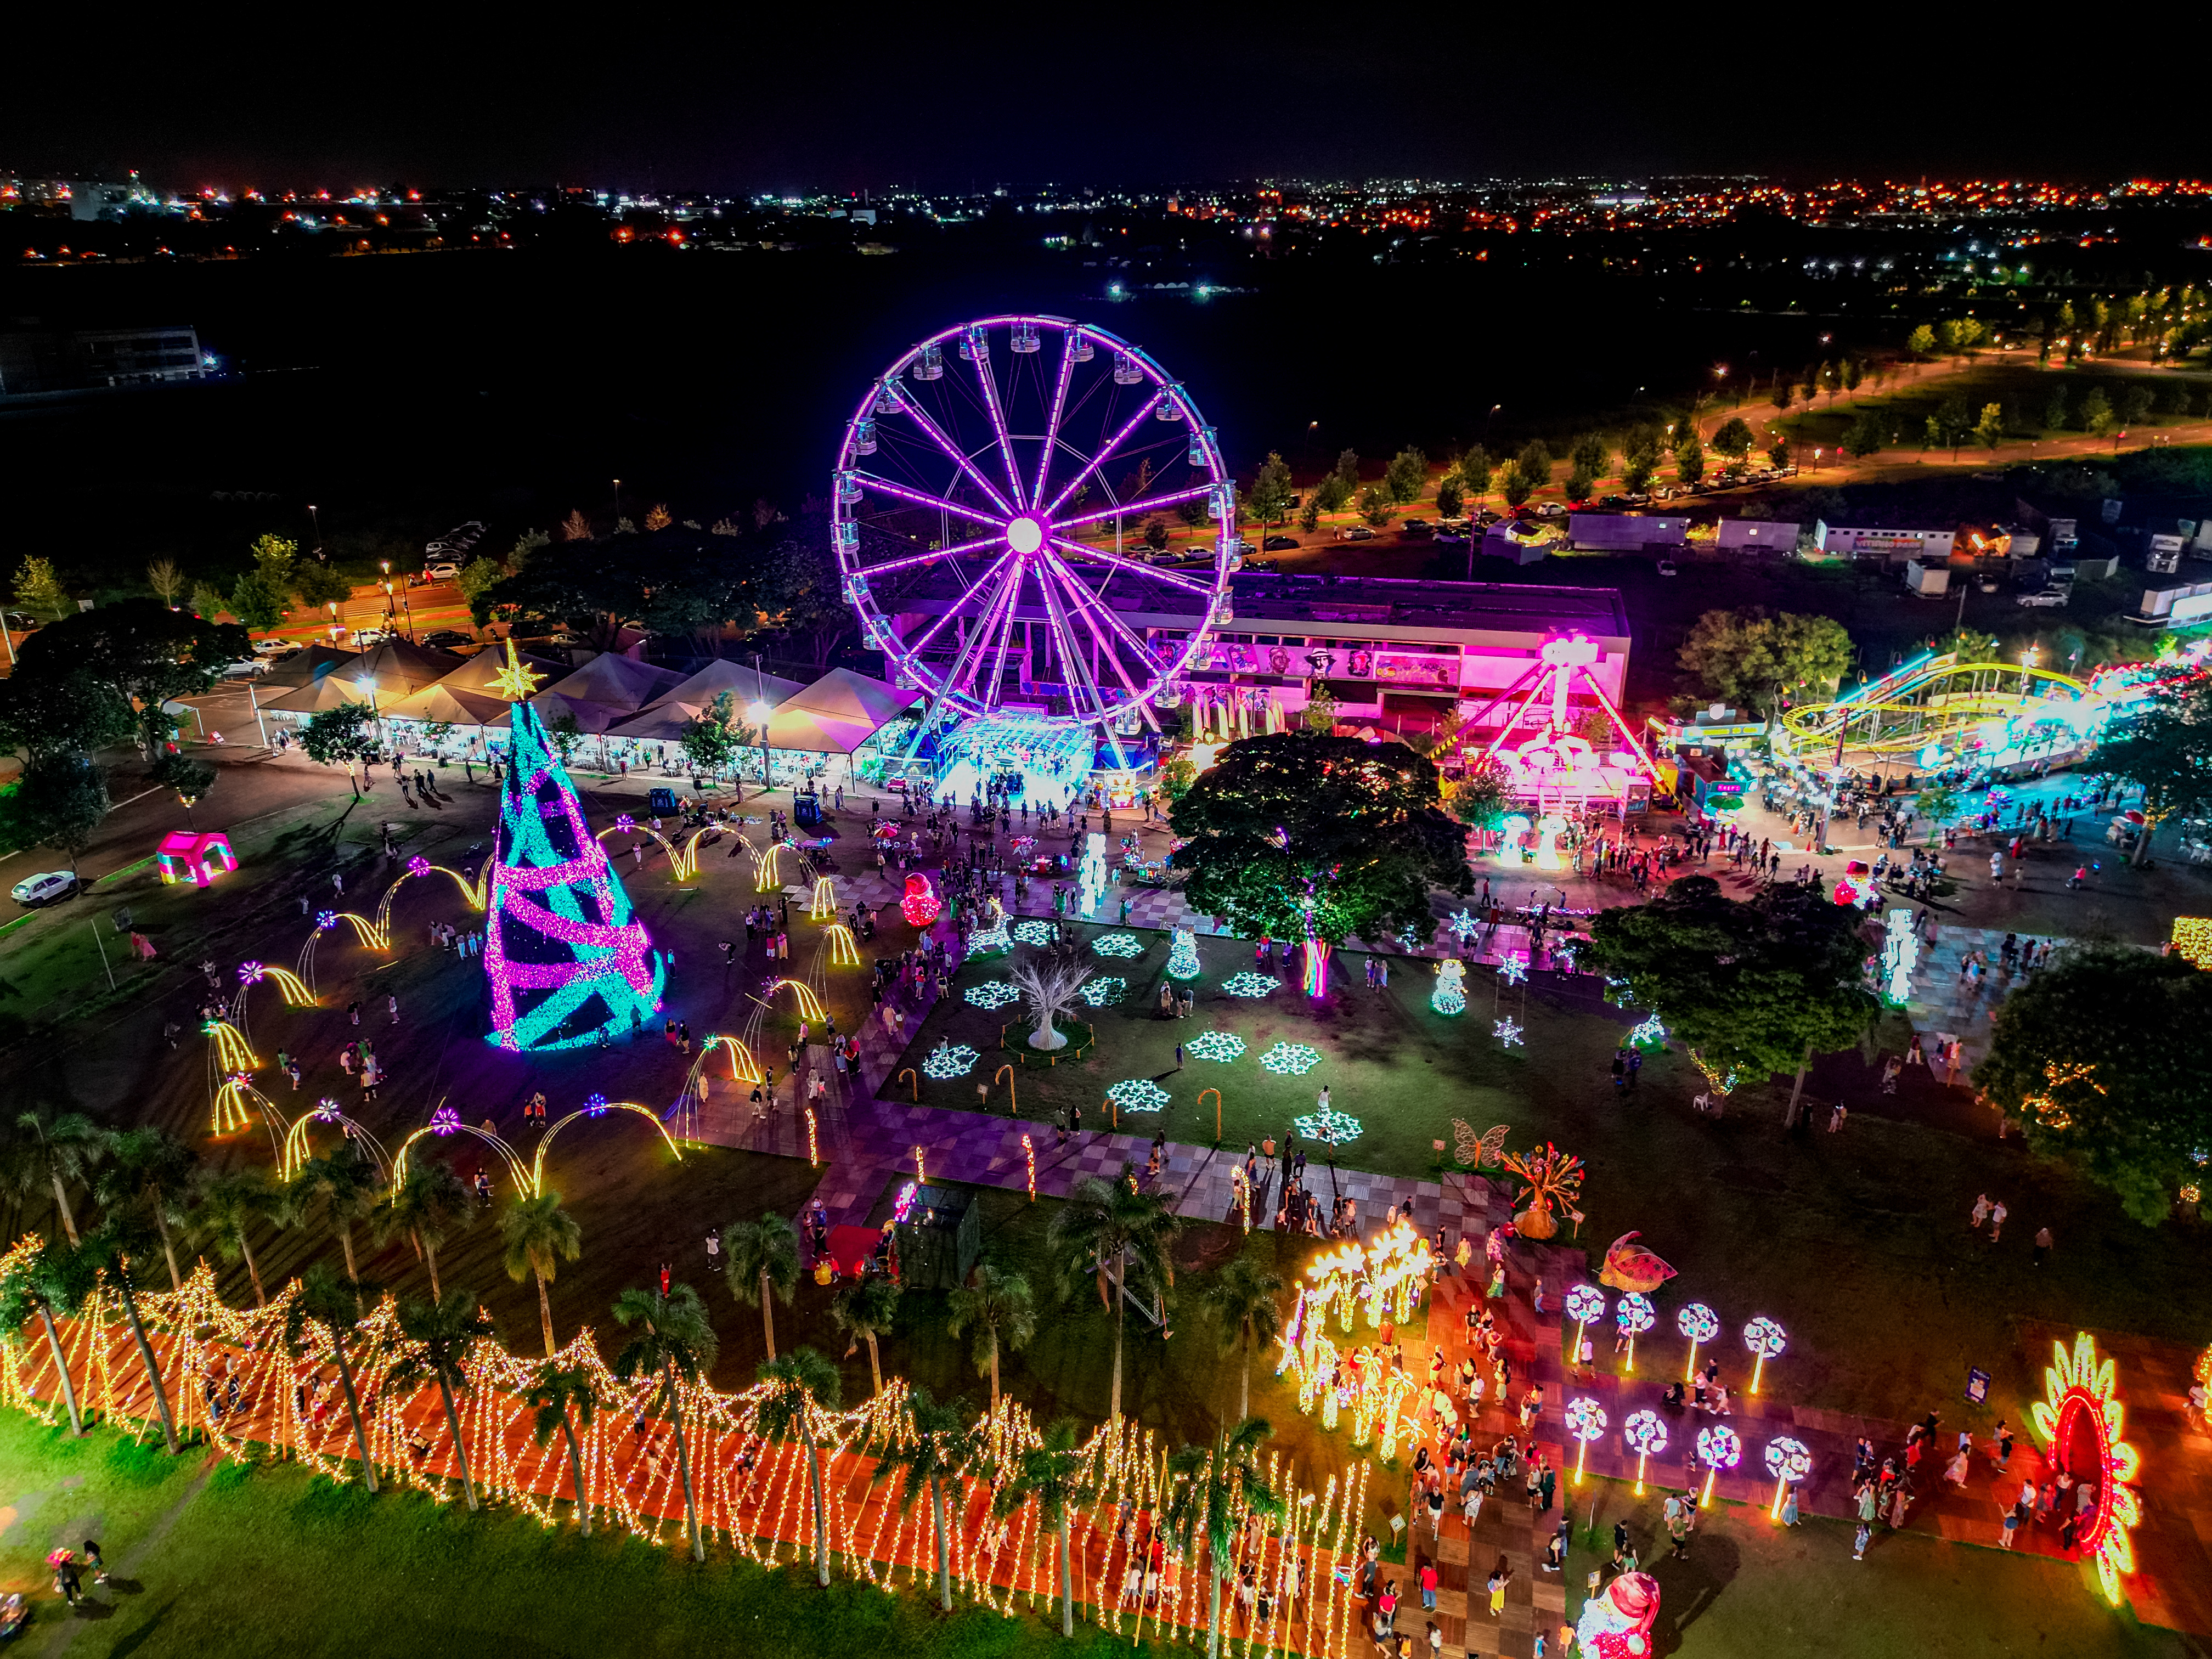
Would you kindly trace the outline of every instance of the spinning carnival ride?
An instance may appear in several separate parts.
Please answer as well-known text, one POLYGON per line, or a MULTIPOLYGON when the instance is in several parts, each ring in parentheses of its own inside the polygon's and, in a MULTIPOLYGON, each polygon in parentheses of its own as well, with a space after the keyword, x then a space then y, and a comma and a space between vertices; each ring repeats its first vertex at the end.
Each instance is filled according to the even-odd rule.
MULTIPOLYGON (((1099 328, 1060 318, 1000 315, 948 328, 900 354, 858 404, 843 436, 833 489, 833 536, 846 599, 858 612, 866 644, 884 653, 891 675, 930 696, 929 734, 962 721, 1102 737, 1116 767, 1127 763, 1119 739, 1158 724, 1151 710, 1228 611, 1230 574, 1237 563, 1232 485, 1213 434, 1184 388, 1140 349, 1099 328), (1159 568, 1133 555, 1147 520, 1201 502, 1213 524, 1206 551, 1177 568, 1159 568), (1146 592, 1164 591, 1207 620, 1188 634, 1141 632, 1124 619, 1146 592)), ((975 757, 979 769, 1031 745, 1010 733, 1009 741, 975 757)))

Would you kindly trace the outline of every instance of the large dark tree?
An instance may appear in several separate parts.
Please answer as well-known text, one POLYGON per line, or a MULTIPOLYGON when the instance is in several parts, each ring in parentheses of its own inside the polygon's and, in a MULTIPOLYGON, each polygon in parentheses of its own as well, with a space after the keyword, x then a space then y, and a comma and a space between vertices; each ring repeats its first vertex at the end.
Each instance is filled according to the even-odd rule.
POLYGON ((205 691, 214 684, 224 665, 245 654, 250 642, 246 629, 233 624, 215 624, 149 597, 127 599, 69 615, 32 635, 20 648, 15 678, 50 684, 76 681, 97 686, 125 714, 135 714, 137 739, 145 758, 154 759, 171 732, 170 717, 161 711, 166 701, 205 691))
POLYGON ((18 673, 0 682, 0 744, 21 751, 30 762, 55 754, 84 755, 128 739, 135 731, 132 710, 99 681, 81 669, 65 673, 18 673))
POLYGON ((572 629, 600 650, 612 648, 622 627, 639 622, 648 599, 647 562, 638 551, 643 538, 622 533, 602 541, 576 540, 556 543, 534 553, 520 571, 495 582, 471 600, 471 617, 480 627, 497 614, 526 629, 560 626, 572 629))
POLYGON ((2146 702, 2122 734, 2100 749, 2099 763, 2115 775, 2143 787, 2146 828, 2137 842, 2132 861, 2144 863, 2160 826, 2170 817, 2197 813, 2212 802, 2212 678, 2201 669, 2174 666, 2160 672, 2146 702))
POLYGON ((2169 1217, 2181 1186, 2203 1179, 2204 1152, 2212 1146, 2212 975, 2185 959, 2112 945, 2070 947, 2012 993, 1995 1012, 1992 1048, 1972 1075, 1991 1104, 2021 1121, 2031 1148, 2069 1159, 2116 1193, 2128 1215, 2148 1225, 2169 1217))
POLYGON ((1838 1049, 1856 1040, 1876 1013, 1876 1000, 1865 985, 1863 966, 1869 948, 1859 935, 1857 912, 1835 904, 1814 887, 1778 886, 1748 902, 1729 899, 1711 877, 1680 878, 1646 904, 1607 909, 1594 919, 1583 963, 1626 982, 1629 1000, 1649 1010, 1714 1073, 1760 1078, 1802 1068, 1812 1053, 1838 1049))
POLYGON ((1173 854, 1175 866, 1188 872, 1187 897, 1196 909, 1221 915, 1240 935, 1297 939, 1332 947, 1353 933, 1376 938, 1412 929, 1425 940, 1433 933, 1432 890, 1467 893, 1473 885, 1464 859, 1464 830, 1442 808, 1436 767, 1403 745, 1288 732, 1232 744, 1173 807, 1173 827, 1190 841, 1173 854))

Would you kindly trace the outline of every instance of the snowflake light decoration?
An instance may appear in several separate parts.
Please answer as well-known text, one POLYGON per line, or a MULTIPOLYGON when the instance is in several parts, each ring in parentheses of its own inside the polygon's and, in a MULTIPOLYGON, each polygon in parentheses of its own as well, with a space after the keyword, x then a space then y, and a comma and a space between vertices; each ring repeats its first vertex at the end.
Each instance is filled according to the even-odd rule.
POLYGON ((423 877, 428 875, 433 867, 427 858, 419 854, 411 857, 407 860, 406 872, 411 877, 423 877))
POLYGON ((1293 1124, 1298 1133, 1306 1139, 1326 1145, 1341 1146, 1357 1139, 1362 1131, 1358 1118, 1332 1109, 1300 1115, 1293 1119, 1293 1124))
POLYGON ((247 961, 240 963, 237 970, 238 977, 242 984, 258 984, 265 977, 265 965, 258 961, 247 961))
POLYGON ((1560 971, 1571 972, 1574 969, 1577 956, 1576 949, 1572 946, 1554 948, 1550 955, 1560 971))
POLYGON ((626 834, 634 832, 635 829, 635 821, 634 816, 627 811, 617 816, 614 822, 613 827, 617 832, 626 834))
POLYGON ((337 917, 336 911, 325 909, 317 913, 315 926, 318 932, 330 930, 335 927, 337 917))
POLYGON ((1078 992, 1079 996, 1086 1005, 1095 1007, 1109 1006, 1119 1002, 1127 991, 1127 980, 1119 976, 1098 976, 1087 981, 1078 992))
POLYGON ((449 1107, 441 1107, 433 1113, 429 1126, 433 1133, 441 1137, 447 1137, 459 1131, 462 1126, 458 1109, 449 1107))
POLYGON ((2053 1342, 2054 1364, 2045 1371, 2046 1398, 2030 1405, 2030 1419, 2054 1455, 2085 1480, 2095 1479, 2097 1494, 2077 1540, 2094 1560, 2102 1589, 2115 1606, 2121 1601, 2121 1578, 2136 1570, 2131 1534, 2143 1513, 2135 1485, 2141 1474, 2140 1452, 2123 1437, 2126 1410, 2117 1392, 2118 1365, 2111 1357, 2100 1358, 2094 1337, 2082 1332, 2069 1352, 2063 1341, 2053 1342))
POLYGON ((1132 933, 1116 933, 1102 936, 1093 940, 1091 947, 1096 953, 1104 957, 1131 958, 1143 955, 1146 946, 1132 933))
POLYGON ((923 1074, 934 1079, 946 1079, 968 1075, 980 1057, 979 1051, 969 1046, 941 1042, 923 1061, 921 1068, 923 1074))
POLYGON ((1020 999, 1021 992, 1009 981, 985 981, 969 988, 963 994, 963 999, 972 1006, 986 1010, 994 1010, 1020 999))
POLYGON ((970 935, 967 954, 971 957, 1011 951, 1012 942, 1004 919, 991 927, 970 935))
POLYGON ((336 1121, 343 1115, 336 1098, 325 1097, 319 1100, 312 1115, 323 1121, 336 1121))
POLYGON ((1266 996, 1279 987, 1279 981, 1270 975, 1249 971, 1236 975, 1223 982, 1222 989, 1229 994, 1241 998, 1257 998, 1266 996))
POLYGON ((1655 1013, 1632 1029, 1629 1034, 1629 1042, 1634 1046, 1644 1047, 1664 1044, 1667 1033, 1658 1017, 1655 1013))
POLYGON ((1502 1018, 1494 1023, 1492 1034, 1498 1038, 1507 1048, 1522 1045, 1522 1028, 1510 1018, 1502 1018))
POLYGON ((1482 923, 1467 909, 1463 908, 1448 919, 1446 925, 1462 945, 1482 927, 1482 923))
POLYGON ((1012 924, 1010 929, 1012 938, 1024 944, 1038 946, 1050 944, 1058 934, 1056 926, 1035 919, 1024 919, 1012 924))
POLYGON ((1518 957, 1508 957, 1500 962, 1498 970, 1498 978, 1504 983, 1516 985, 1524 982, 1528 976, 1527 965, 1518 957))
POLYGON ((1243 1038, 1232 1033, 1210 1030, 1192 1040, 1187 1046, 1188 1053, 1194 1058, 1224 1062, 1234 1061, 1246 1053, 1247 1044, 1243 1038))
POLYGON ((1260 1064, 1269 1072, 1280 1075, 1303 1075, 1321 1062, 1323 1055, 1316 1048, 1305 1043, 1279 1042, 1260 1059, 1260 1064))
POLYGON ((605 1094, 595 1092, 588 1097, 582 1109, 586 1115, 593 1116, 602 1115, 608 1109, 610 1103, 605 1094))
POLYGON ((1116 1083, 1106 1091, 1109 1097, 1123 1111, 1148 1113, 1160 1111, 1170 1103, 1171 1096, 1148 1079, 1133 1079, 1116 1083))

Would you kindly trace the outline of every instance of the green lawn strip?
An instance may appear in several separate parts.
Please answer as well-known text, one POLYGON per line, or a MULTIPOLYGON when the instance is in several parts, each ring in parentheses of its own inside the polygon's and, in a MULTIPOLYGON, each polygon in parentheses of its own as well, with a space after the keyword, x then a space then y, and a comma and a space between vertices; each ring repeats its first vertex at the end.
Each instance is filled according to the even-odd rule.
MULTIPOLYGON (((2039 1385, 2011 1334, 2015 1317, 2137 1332, 2183 1344, 2203 1340, 2172 1285, 2199 1281, 2212 1267, 2212 1236, 2178 1225, 2148 1231, 2124 1218, 2103 1191, 2012 1141, 1999 1146, 1860 1111, 1840 1134, 1784 1135, 1778 1125, 1788 1083, 1740 1088, 1717 1122, 1687 1109, 1704 1081, 1682 1055, 1652 1056, 1634 1096, 1616 1095, 1607 1067, 1624 1028, 1601 1016, 1563 1011, 1474 969, 1467 1013, 1448 1019, 1430 1011, 1422 963, 1395 961, 1388 991, 1367 991, 1356 956, 1335 961, 1336 1006, 1316 1016, 1291 986, 1253 1000, 1223 995, 1222 981, 1250 967, 1250 946, 1202 939, 1198 1012, 1188 1020, 1158 1020, 1152 1009, 1166 958, 1164 934, 1139 933, 1146 954, 1098 964, 1130 982, 1123 1002, 1096 1012, 1098 1048, 1081 1061, 1019 1074, 1022 1115, 1040 1119, 1076 1103, 1096 1129, 1108 1085, 1123 1078, 1156 1078, 1172 1097, 1163 1113, 1123 1117, 1124 1130, 1210 1144, 1213 1102, 1197 1107, 1201 1089, 1221 1089, 1225 1148, 1284 1133, 1327 1081, 1334 1109, 1360 1119, 1361 1136, 1339 1153, 1343 1164, 1397 1176, 1426 1176, 1455 1117, 1479 1130, 1503 1121, 1516 1147, 1551 1139, 1589 1161, 1580 1236, 1561 1235, 1596 1260, 1610 1240, 1632 1230, 1680 1272, 1659 1294, 1661 1351, 1676 1352, 1672 1313, 1690 1299, 1710 1303, 1728 1328, 1721 1359, 1734 1385, 1749 1380, 1738 1334, 1754 1314, 1775 1317, 1792 1334, 1790 1352, 1768 1371, 1767 1392, 1790 1402, 1908 1421, 1960 1394, 1969 1365, 1990 1370, 2000 1384, 1984 1430, 2039 1385), (1173 1060, 1173 1045, 1211 1029, 1237 1033, 1248 1045, 1236 1061, 1173 1060), (1969 1235, 1965 1216, 1982 1190, 2005 1198, 2014 1218, 1999 1247, 1969 1235), (1273 1076, 1257 1061, 1278 1041, 1312 1044, 1326 1059, 1304 1076, 1273 1076), (1507 1052, 1492 1033, 1493 1003, 1525 1027, 1524 1046, 1507 1052), (2043 1269, 2029 1265, 2033 1234, 2048 1224, 2059 1244, 2043 1269)), ((1004 957, 969 964, 919 1029, 909 1060, 950 1037, 989 1052, 1014 1010, 979 1011, 958 994, 972 982, 1005 977, 1004 957)), ((973 1109, 972 1079, 922 1082, 924 1101, 973 1109)), ((1317 1157, 1309 1182, 1328 1180, 1317 1157)))

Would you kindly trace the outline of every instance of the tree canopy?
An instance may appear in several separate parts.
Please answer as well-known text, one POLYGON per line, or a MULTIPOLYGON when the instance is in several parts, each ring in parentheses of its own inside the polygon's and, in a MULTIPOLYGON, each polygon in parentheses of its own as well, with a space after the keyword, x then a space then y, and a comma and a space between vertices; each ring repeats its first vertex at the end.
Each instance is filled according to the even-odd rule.
POLYGON ((1850 665, 1851 647, 1848 632, 1832 617, 1788 613, 1771 617, 1759 607, 1705 611, 1692 628, 1677 655, 1680 665, 1695 674, 1710 694, 1765 714, 1772 710, 1778 685, 1786 693, 1832 690, 1850 665))
POLYGON ((172 611, 155 598, 132 598, 69 614, 34 634, 20 647, 15 680, 48 685, 82 677, 82 683, 98 688, 124 715, 135 721, 141 750, 150 761, 170 734, 171 720, 161 707, 166 701, 204 691, 214 684, 223 665, 245 653, 250 642, 246 630, 234 624, 216 624, 186 611, 172 611))
POLYGON ((1679 879, 1645 904, 1607 909, 1593 920, 1586 963, 1626 982, 1628 1000, 1657 1015, 1671 1036, 1688 1045, 1711 1070, 1763 1078, 1799 1066, 1808 1046, 1816 1052, 1832 1051, 1856 1041, 1877 1011, 1863 975, 1867 947, 1858 935, 1858 915, 1812 887, 1775 887, 1747 902, 1729 899, 1712 878, 1691 875, 1679 879))
POLYGON ((1297 732, 1246 738, 1230 746, 1172 809, 1175 830, 1190 840, 1173 854, 1176 866, 1189 872, 1186 895, 1194 908, 1222 915, 1240 935, 1320 939, 1334 945, 1353 933, 1374 938, 1412 928, 1425 939, 1434 927, 1429 895, 1437 887, 1463 895, 1473 888, 1464 860, 1464 831, 1442 807, 1437 768, 1404 746, 1297 732))
POLYGON ((2136 846, 2136 862, 2145 860, 2159 826, 2172 815, 2197 813, 2212 800, 2212 678, 2199 669, 2173 665, 2159 670, 2148 696, 2124 731, 2100 749, 2099 762, 2113 774, 2143 787, 2147 830, 2136 846))
POLYGON ((1972 1076, 1992 1105, 2021 1120, 2032 1150, 2067 1159, 2117 1194, 2127 1214, 2148 1226, 2169 1217, 2180 1186, 2202 1180, 2205 1150, 2212 1146, 2212 975, 2185 959, 2118 946, 2070 946, 2010 994, 1995 1012, 1992 1048, 1972 1076))

